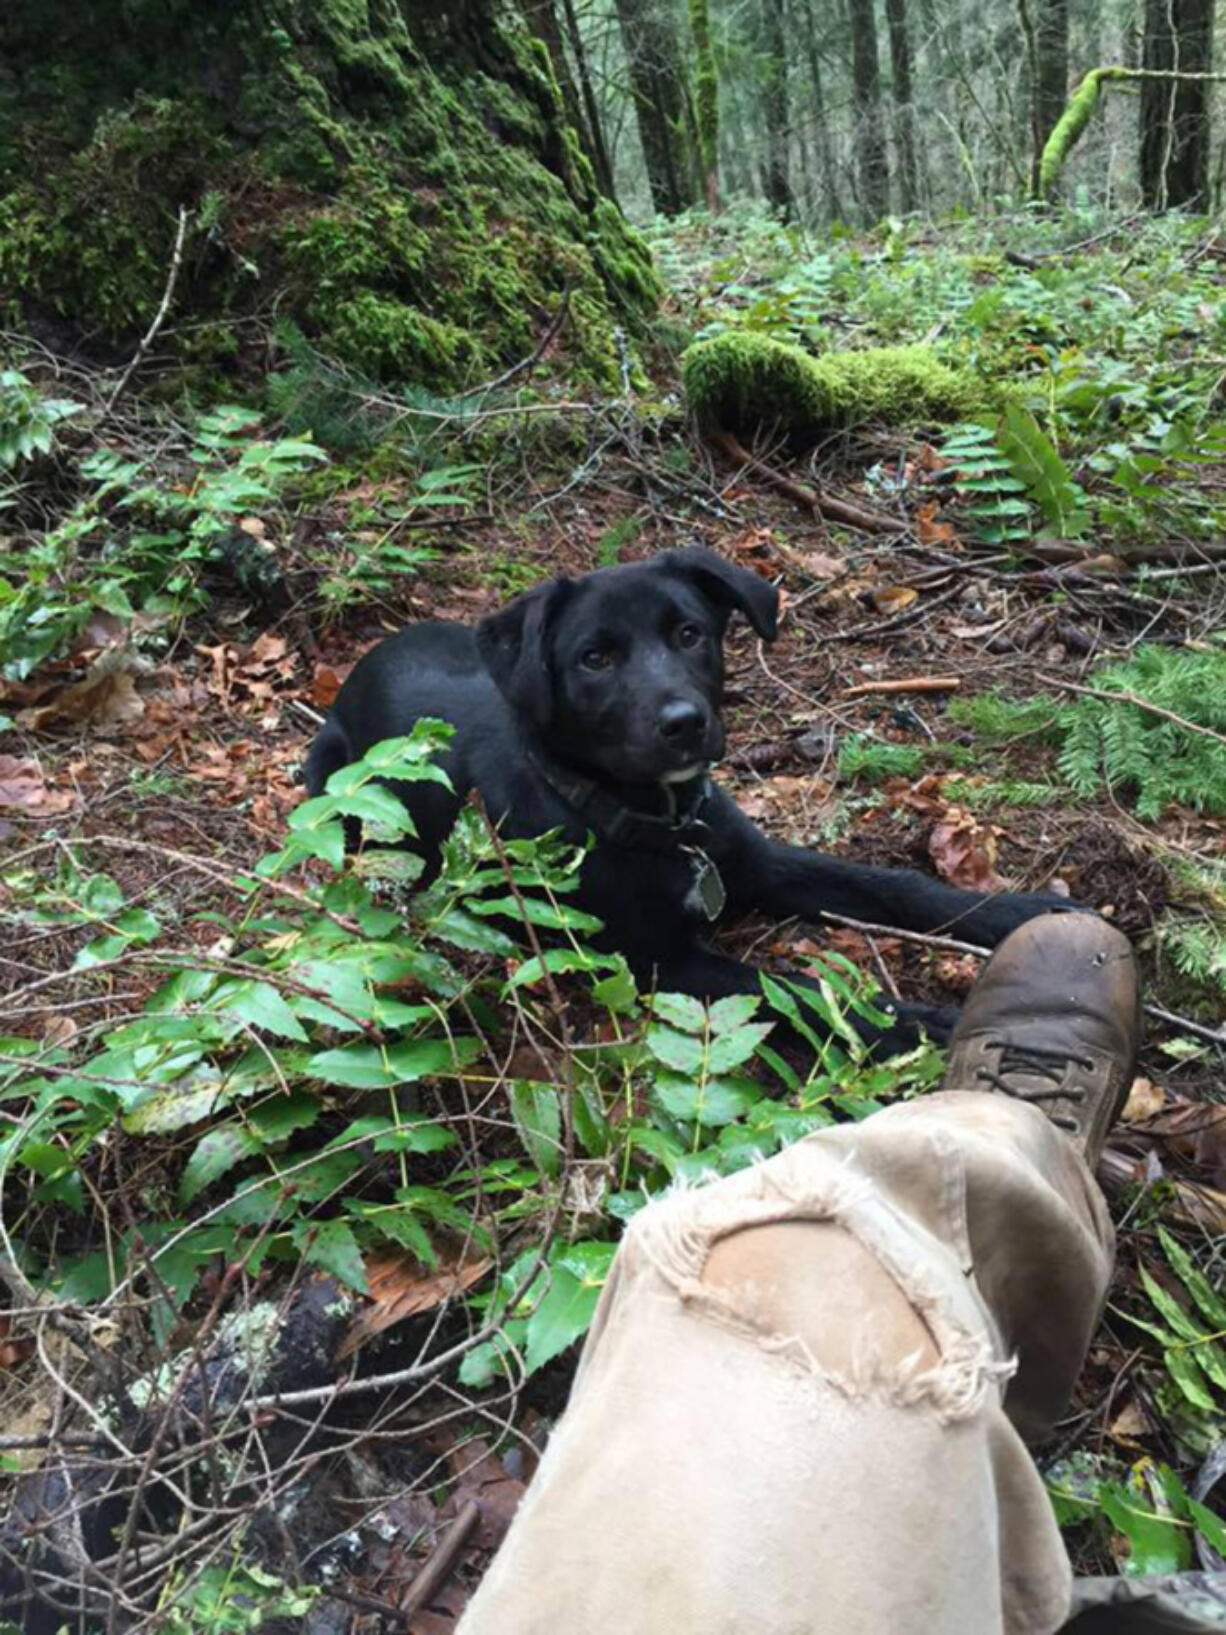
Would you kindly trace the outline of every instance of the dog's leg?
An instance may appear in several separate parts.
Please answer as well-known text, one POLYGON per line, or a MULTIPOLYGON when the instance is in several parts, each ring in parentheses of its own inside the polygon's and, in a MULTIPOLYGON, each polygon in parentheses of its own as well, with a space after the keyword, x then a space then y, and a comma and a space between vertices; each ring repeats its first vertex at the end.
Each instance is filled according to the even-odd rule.
POLYGON ((957 888, 917 871, 861 865, 771 840, 754 830, 749 841, 743 831, 736 907, 761 911, 773 917, 800 917, 817 923, 824 911, 872 923, 923 932, 942 933, 978 946, 993 947, 1021 924, 1043 913, 1075 911, 1076 904, 1050 893, 986 895, 957 888))

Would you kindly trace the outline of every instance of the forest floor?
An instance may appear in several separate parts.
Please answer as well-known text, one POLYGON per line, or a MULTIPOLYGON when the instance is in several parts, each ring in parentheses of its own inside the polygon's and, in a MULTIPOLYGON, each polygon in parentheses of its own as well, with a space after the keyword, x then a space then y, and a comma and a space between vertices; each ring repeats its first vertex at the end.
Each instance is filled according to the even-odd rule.
MULTIPOLYGON (((0 1450, 42 1523, 64 1497, 27 1495, 49 1448, 77 1461, 92 1504, 108 1482, 149 1505, 136 1539, 91 1552, 149 1627, 220 1628, 226 1604, 262 1608, 268 1628, 450 1630, 510 1518, 560 1406, 621 1219, 671 1176, 744 1163, 749 1150, 932 1082, 940 1060, 925 1050, 893 1079, 851 1060, 783 1085, 748 1043, 742 1065, 763 1088, 724 1118, 680 1114, 642 1041, 647 1008, 560 967, 557 988, 516 982, 517 957, 474 931, 469 877, 405 942, 317 856, 260 888, 253 870, 283 844, 311 731, 360 653, 410 618, 474 619, 538 580, 702 543, 771 578, 785 595, 778 643, 730 632, 726 785, 771 834, 869 861, 933 869, 960 885, 1063 891, 1114 919, 1139 949, 1151 1010, 1141 1069, 1102 1171, 1121 1238, 1113 1294, 1067 1418, 1040 1457, 1079 1571, 1174 1570, 1221 1565, 1226 1393, 1226 750, 1226 239, 1200 224, 1026 220, 817 246, 761 220, 677 223, 655 245, 674 303, 649 369, 612 402, 548 384, 548 354, 530 390, 414 409, 320 368, 285 424, 193 419, 132 396, 99 420, 109 383, 10 338, 9 352, 46 395, 77 402, 58 456, 30 473, 7 510, 8 730, 0 744, 0 1083, 10 1315, 0 1320, 0 1450), (735 325, 817 347, 931 339, 956 347, 985 373, 1028 374, 1043 443, 1020 453, 981 427, 843 430, 801 458, 766 438, 748 469, 710 450, 685 422, 670 343, 735 325), (313 1276, 347 1293, 345 1335, 325 1374, 263 1357, 220 1430, 195 1418, 194 1439, 239 1462, 172 1503, 145 1467, 193 1368, 212 1366, 230 1314, 272 1300, 291 1329, 313 1276), (482 1047, 405 1103, 387 1063, 361 1074, 354 1051, 414 1049, 442 1017, 482 1047), (79 1379, 116 1357, 152 1402, 159 1368, 181 1383, 110 1436, 78 1412, 79 1379), (225 1210, 234 1193, 297 1164, 311 1185, 278 1184, 275 1226, 225 1210), (618 1046, 589 1082, 543 1072, 562 1040, 618 1046), (842 498, 898 527, 873 533, 830 524, 804 502, 803 488, 842 498), (344 986, 327 919, 368 939, 364 986, 344 986), (242 1419, 254 1398, 284 1387, 307 1392, 301 1416, 242 1419), (238 1421, 266 1442, 262 1470, 233 1449, 238 1421), (582 1124, 559 1112, 558 1084, 590 1107, 582 1124), (64 1319, 36 1334, 36 1294, 64 1319), (314 1182, 335 1148, 355 1162, 314 1182)), ((777 973, 831 949, 893 992, 949 1002, 969 991, 980 955, 884 927, 752 924, 731 940, 777 973)), ((82 1567, 68 1553, 48 1570, 66 1585, 82 1567)))

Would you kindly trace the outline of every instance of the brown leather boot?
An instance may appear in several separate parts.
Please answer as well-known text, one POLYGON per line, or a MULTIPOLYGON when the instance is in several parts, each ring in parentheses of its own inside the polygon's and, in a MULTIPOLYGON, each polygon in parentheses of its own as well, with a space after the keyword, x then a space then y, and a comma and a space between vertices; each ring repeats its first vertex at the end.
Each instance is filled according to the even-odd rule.
POLYGON ((1141 1035, 1140 980, 1131 947, 1122 933, 1091 913, 1046 914, 1024 923, 1000 944, 980 974, 954 1030, 943 1088, 958 1090, 992 1089, 1035 1104, 1077 1143, 1091 1168, 1095 1167, 1104 1142, 1127 1097, 1141 1035))

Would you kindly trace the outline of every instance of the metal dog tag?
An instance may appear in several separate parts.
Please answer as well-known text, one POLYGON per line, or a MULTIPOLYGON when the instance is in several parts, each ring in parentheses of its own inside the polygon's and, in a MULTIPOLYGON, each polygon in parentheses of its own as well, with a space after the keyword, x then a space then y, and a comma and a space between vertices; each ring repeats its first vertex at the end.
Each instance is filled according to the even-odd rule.
POLYGON ((725 887, 716 865, 705 853, 697 850, 691 853, 692 881, 684 902, 687 911, 713 922, 722 914, 727 900, 725 887))

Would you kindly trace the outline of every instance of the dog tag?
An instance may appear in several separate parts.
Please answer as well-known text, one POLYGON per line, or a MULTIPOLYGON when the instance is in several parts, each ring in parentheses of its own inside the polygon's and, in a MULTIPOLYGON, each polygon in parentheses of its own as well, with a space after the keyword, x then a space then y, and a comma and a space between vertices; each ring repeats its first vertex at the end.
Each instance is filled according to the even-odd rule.
POLYGON ((699 850, 691 853, 692 881, 683 906, 691 913, 702 916, 712 922, 719 918, 726 904, 726 891, 717 867, 707 855, 699 850))

